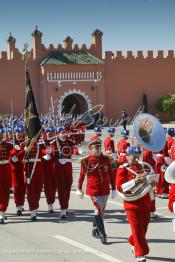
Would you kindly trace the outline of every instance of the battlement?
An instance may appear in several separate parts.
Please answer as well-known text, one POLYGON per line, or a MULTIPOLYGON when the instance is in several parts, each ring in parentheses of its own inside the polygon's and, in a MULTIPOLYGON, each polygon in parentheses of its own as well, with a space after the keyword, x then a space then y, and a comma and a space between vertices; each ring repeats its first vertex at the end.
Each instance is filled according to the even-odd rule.
MULTIPOLYGON (((89 47, 84 43, 80 45, 74 42, 72 38, 68 36, 63 40, 63 44, 59 44, 55 46, 51 43, 47 48, 42 42, 42 33, 38 29, 36 25, 36 29, 32 32, 33 46, 31 50, 31 56, 32 54, 31 60, 40 60, 50 52, 53 51, 74 51, 83 50, 88 52, 97 57, 102 59, 101 51, 102 49, 102 39, 103 33, 99 29, 95 30, 92 34, 92 43, 89 47)), ((103 56, 104 61, 108 62, 127 61, 135 61, 139 60, 146 61, 157 61, 171 59, 175 58, 175 50, 166 50, 168 51, 160 50, 154 51, 150 50, 144 51, 140 50, 136 51, 118 51, 118 50, 114 52, 110 51, 106 51, 104 57, 103 56)), ((0 52, 0 61, 18 60, 16 61, 22 60, 22 53, 15 46, 16 39, 10 34, 7 43, 8 50, 5 53, 4 51, 0 52)))
POLYGON ((175 51, 173 50, 159 50, 155 51, 151 50, 147 50, 143 51, 139 50, 140 51, 118 51, 114 52, 114 53, 110 51, 107 51, 106 50, 104 59, 107 61, 111 61, 116 60, 114 61, 121 60, 140 60, 138 59, 145 60, 161 60, 175 58, 175 51))

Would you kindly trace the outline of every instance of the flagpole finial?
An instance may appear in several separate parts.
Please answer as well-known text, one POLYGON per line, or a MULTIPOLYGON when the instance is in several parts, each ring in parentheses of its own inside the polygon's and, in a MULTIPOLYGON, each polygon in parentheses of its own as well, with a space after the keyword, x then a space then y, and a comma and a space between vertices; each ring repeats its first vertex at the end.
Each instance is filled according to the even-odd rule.
POLYGON ((29 47, 28 43, 26 43, 25 42, 24 47, 22 51, 23 61, 24 59, 25 65, 25 72, 28 68, 28 64, 31 57, 31 52, 28 51, 28 47, 29 47))

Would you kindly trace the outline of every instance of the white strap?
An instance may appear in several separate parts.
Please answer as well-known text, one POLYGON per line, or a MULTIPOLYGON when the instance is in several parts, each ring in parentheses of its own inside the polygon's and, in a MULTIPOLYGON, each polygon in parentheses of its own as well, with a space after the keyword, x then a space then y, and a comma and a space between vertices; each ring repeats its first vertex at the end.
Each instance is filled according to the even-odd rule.
POLYGON ((122 188, 123 192, 125 192, 129 190, 135 186, 135 180, 133 179, 129 181, 123 184, 122 183, 122 188))

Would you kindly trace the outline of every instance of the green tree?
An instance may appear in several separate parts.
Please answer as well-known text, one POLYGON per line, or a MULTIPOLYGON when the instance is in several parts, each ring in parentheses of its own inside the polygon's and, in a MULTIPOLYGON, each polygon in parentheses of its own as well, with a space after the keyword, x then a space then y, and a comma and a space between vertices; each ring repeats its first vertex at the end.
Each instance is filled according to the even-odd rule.
POLYGON ((169 94, 159 98, 156 104, 157 109, 161 112, 168 113, 170 114, 170 121, 171 121, 173 116, 173 112, 175 112, 175 94, 169 94))

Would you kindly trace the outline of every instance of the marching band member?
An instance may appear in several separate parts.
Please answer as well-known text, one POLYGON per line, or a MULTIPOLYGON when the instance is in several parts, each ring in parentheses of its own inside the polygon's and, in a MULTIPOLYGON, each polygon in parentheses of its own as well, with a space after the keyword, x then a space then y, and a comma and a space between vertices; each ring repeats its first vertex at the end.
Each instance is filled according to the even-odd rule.
POLYGON ((129 130, 123 130, 122 129, 121 134, 123 138, 120 139, 117 145, 117 150, 119 162, 121 164, 125 162, 126 160, 126 151, 127 149, 130 145, 129 141, 128 143, 129 130))
POLYGON ((46 137, 44 140, 44 145, 42 162, 43 166, 43 174, 44 190, 46 199, 48 206, 48 211, 49 213, 53 213, 54 212, 54 208, 53 205, 55 201, 56 189, 54 172, 53 171, 53 162, 54 164, 53 157, 53 147, 52 143, 53 139, 53 129, 55 128, 48 127, 46 129, 45 127, 46 137))
POLYGON ((175 214, 175 184, 171 184, 170 189, 169 198, 168 207, 170 211, 170 212, 174 212, 175 214))
POLYGON ((23 136, 23 131, 24 131, 21 127, 17 126, 16 126, 14 130, 15 132, 15 144, 13 148, 10 152, 10 161, 12 173, 12 183, 14 191, 14 201, 16 205, 17 210, 16 212, 18 216, 22 215, 23 208, 25 200, 26 186, 24 180, 24 168, 23 159, 24 155, 23 150, 23 145, 24 141, 23 136))
POLYGON ((95 127, 94 129, 95 135, 91 137, 90 141, 96 140, 100 140, 101 142, 100 138, 102 134, 102 132, 101 127, 95 127))
POLYGON ((114 179, 115 181, 116 174, 116 170, 118 166, 117 163, 117 152, 115 152, 115 147, 113 138, 115 134, 115 129, 114 127, 110 127, 109 129, 108 127, 108 134, 109 134, 104 140, 104 148, 105 152, 111 156, 111 162, 113 170, 114 179))
MULTIPOLYGON (((131 229, 132 234, 130 236, 128 240, 129 243, 132 247, 133 254, 135 255, 136 261, 141 262, 145 262, 146 260, 145 255, 149 254, 149 249, 148 244, 146 240, 146 234, 150 218, 151 201, 149 192, 147 194, 139 199, 132 201, 128 201, 124 200, 124 206, 131 229)), ((127 150, 128 155, 127 158, 128 163, 126 163, 120 166, 117 171, 116 182, 116 186, 119 192, 124 193, 130 193, 132 188, 139 183, 145 180, 143 172, 142 167, 136 160, 141 152, 139 147, 128 147, 127 150), (131 171, 137 172, 137 175, 131 171)))
POLYGON ((65 126, 61 126, 57 129, 58 133, 58 137, 54 140, 52 142, 54 147, 53 156, 53 170, 55 178, 56 183, 56 187, 58 190, 58 197, 61 210, 60 218, 65 219, 67 216, 67 210, 69 206, 70 193, 72 184, 73 183, 72 166, 71 158, 72 152, 74 145, 75 145, 73 141, 67 137, 67 134, 65 126))
MULTIPOLYGON (((155 154, 151 151, 143 147, 142 148, 142 161, 147 163, 153 167, 154 170, 155 166, 155 162, 156 163, 154 159, 155 154)), ((155 213, 156 209, 156 204, 155 193, 153 190, 151 197, 151 208, 150 217, 152 218, 156 218, 159 216, 155 213)))
POLYGON ((115 133, 115 128, 111 127, 112 128, 108 128, 108 134, 109 134, 104 140, 104 148, 105 152, 110 154, 114 154, 115 152, 114 140, 112 138, 114 137, 115 133))
POLYGON ((29 208, 31 212, 31 221, 36 221, 37 219, 37 210, 39 207, 39 202, 41 193, 43 186, 43 171, 42 158, 43 154, 42 151, 45 145, 41 142, 37 141, 35 142, 34 142, 29 151, 25 146, 24 149, 25 153, 24 160, 24 174, 25 174, 24 178, 26 186, 27 198, 29 206, 29 208), (30 179, 28 178, 28 174, 30 174, 30 179))
POLYGON ((77 190, 77 194, 82 198, 84 194, 82 188, 85 177, 87 177, 86 194, 90 196, 91 199, 94 206, 95 212, 92 234, 95 237, 99 238, 104 245, 107 241, 107 236, 105 230, 103 219, 104 212, 107 202, 108 197, 110 193, 110 184, 112 188, 111 197, 114 198, 116 193, 114 180, 113 177, 112 167, 110 163, 109 158, 101 153, 101 142, 97 139, 98 140, 94 140, 90 141, 88 147, 89 145, 90 152, 89 156, 84 157, 81 161, 81 166, 80 175, 78 181, 77 190))
POLYGON ((173 142, 174 141, 175 133, 175 129, 173 128, 168 128, 167 131, 167 135, 166 142, 167 146, 169 155, 170 154, 170 150, 173 142))
POLYGON ((159 180, 156 186, 156 193, 158 196, 159 197, 163 199, 166 198, 168 198, 169 190, 169 185, 167 181, 166 183, 165 176, 164 178, 167 165, 165 158, 168 157, 164 154, 164 150, 162 150, 156 154, 156 160, 155 169, 155 173, 157 173, 161 176, 159 176, 159 180))
POLYGON ((11 168, 9 162, 9 158, 11 149, 13 148, 12 144, 8 143, 7 142, 4 138, 4 131, 2 127, 0 130, 0 223, 3 224, 5 219, 5 212, 7 209, 9 201, 10 194, 11 180, 11 168))

